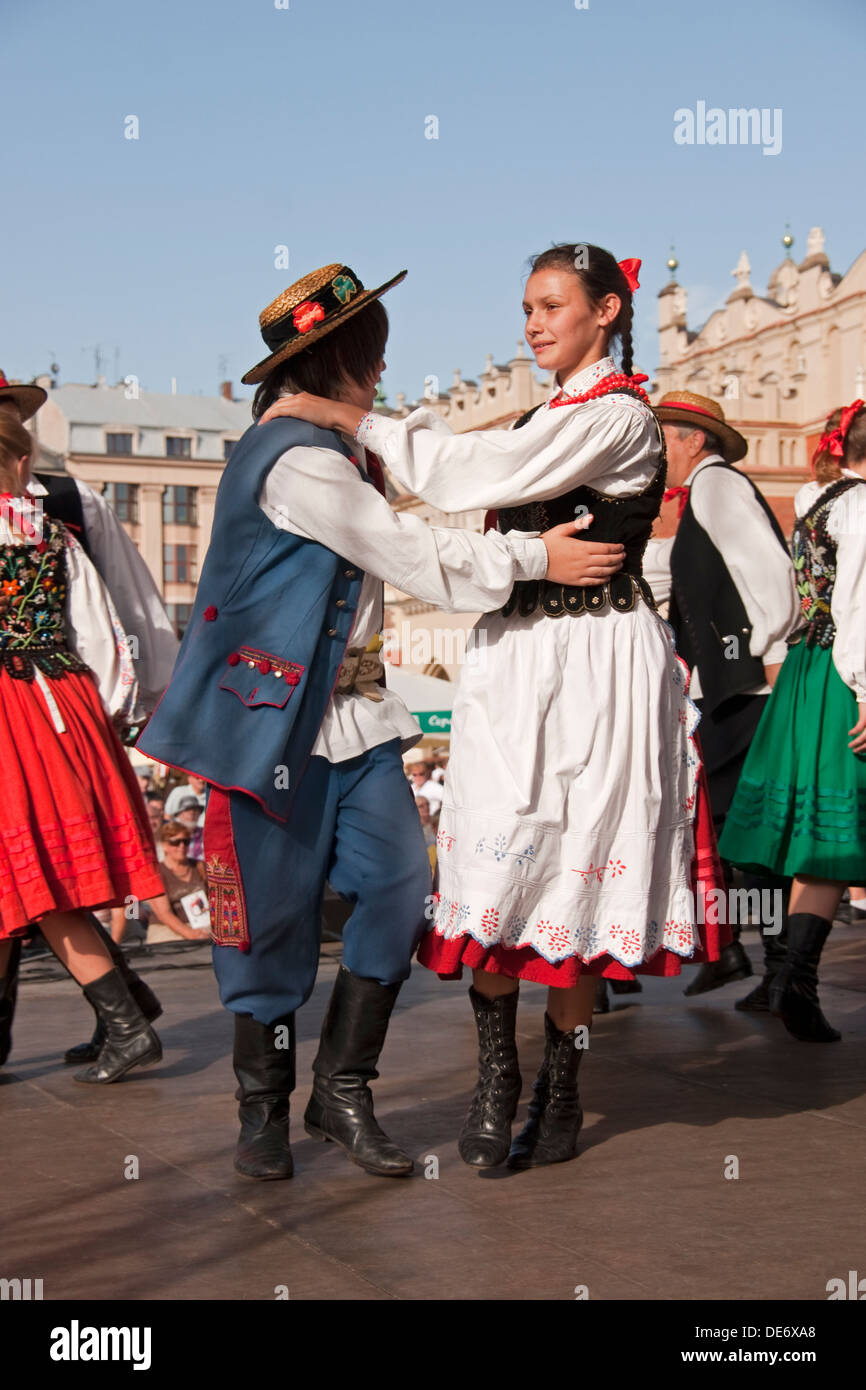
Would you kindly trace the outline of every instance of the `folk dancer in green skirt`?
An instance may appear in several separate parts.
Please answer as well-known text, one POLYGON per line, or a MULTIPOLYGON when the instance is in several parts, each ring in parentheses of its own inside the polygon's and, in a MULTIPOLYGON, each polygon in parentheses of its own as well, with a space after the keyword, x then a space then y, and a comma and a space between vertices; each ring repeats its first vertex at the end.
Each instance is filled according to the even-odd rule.
POLYGON ((845 885, 866 884, 866 487, 866 408, 860 399, 842 412, 838 427, 822 437, 815 463, 826 455, 837 462, 836 477, 823 488, 795 524, 792 544, 804 622, 790 640, 790 649, 750 748, 719 844, 722 856, 746 869, 793 875, 786 960, 769 984, 770 1009, 799 1041, 838 1041, 841 1034, 828 1023, 819 1005, 817 967, 845 885))

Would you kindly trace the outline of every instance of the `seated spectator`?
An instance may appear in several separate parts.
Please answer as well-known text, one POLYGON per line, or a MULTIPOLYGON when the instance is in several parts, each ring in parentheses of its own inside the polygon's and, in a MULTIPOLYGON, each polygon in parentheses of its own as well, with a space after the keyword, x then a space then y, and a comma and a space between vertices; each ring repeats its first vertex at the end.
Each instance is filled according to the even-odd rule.
POLYGON ((432 779, 438 783, 444 784, 449 758, 449 749, 443 746, 433 750, 432 758, 433 766, 431 774, 432 779))
POLYGON ((206 802, 205 789, 206 783, 201 779, 191 776, 187 780, 174 787, 168 795, 165 804, 165 817, 170 820, 176 817, 180 804, 186 799, 192 797, 198 802, 200 813, 204 812, 206 802))
POLYGON ((436 830, 430 812, 430 805, 427 797, 416 796, 415 800, 418 810, 425 842, 428 847, 436 843, 436 830))
POLYGON ((190 832, 190 845, 188 853, 188 857, 193 860, 203 860, 203 817, 198 800, 193 796, 189 796, 180 801, 174 816, 174 820, 184 826, 190 832))
POLYGON ((203 864, 189 858, 190 832, 188 827, 176 821, 169 821, 160 829, 159 836, 164 852, 164 857, 160 867, 165 888, 165 897, 151 900, 149 906, 156 920, 148 927, 147 944, 174 940, 176 936, 195 941, 207 940, 210 936, 210 927, 203 922, 208 915, 207 898, 207 880, 203 864))
POLYGON ((165 820, 164 813, 164 798, 156 792, 151 792, 145 797, 145 802, 148 818, 156 844, 158 857, 161 863, 163 857, 162 848, 159 839, 159 832, 165 820))
POLYGON ((443 793, 443 787, 431 778, 431 765, 423 756, 410 754, 406 760, 406 765, 413 792, 416 797, 423 796, 427 798, 430 804, 431 813, 437 814, 441 808, 443 793))
POLYGON ((135 775, 143 796, 146 797, 152 788, 152 775, 149 769, 137 769, 135 775))

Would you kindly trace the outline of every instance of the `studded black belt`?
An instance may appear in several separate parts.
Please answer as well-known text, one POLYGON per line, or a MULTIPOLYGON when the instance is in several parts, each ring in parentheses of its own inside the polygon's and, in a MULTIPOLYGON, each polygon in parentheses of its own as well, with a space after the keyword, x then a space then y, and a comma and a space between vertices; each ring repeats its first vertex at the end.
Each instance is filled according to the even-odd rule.
POLYGON ((643 577, 621 572, 603 585, 574 587, 554 584, 546 580, 517 582, 501 612, 504 617, 532 615, 539 607, 548 616, 557 617, 604 611, 608 606, 615 611, 627 612, 632 610, 640 599, 654 610, 656 606, 650 586, 643 577))

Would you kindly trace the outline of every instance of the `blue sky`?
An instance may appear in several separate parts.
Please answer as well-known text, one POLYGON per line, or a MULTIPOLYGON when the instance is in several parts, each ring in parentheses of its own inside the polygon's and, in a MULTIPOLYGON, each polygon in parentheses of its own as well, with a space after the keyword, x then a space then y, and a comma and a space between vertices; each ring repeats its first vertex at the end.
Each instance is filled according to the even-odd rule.
POLYGON ((292 280, 324 262, 344 259, 370 285, 408 266, 409 277, 385 299, 392 323, 385 388, 416 399, 431 372, 447 390, 455 366, 476 377, 489 351, 500 362, 512 357, 522 330, 520 306, 527 257, 558 239, 594 241, 645 262, 637 299, 637 361, 645 371, 656 367, 656 299, 674 240, 693 328, 734 288, 730 272, 745 247, 758 294, 783 254, 780 239, 789 221, 802 259, 810 226, 823 225, 833 270, 845 271, 866 245, 862 94, 866 42, 862 0, 726 0, 588 0, 444 0, 429 5, 397 0, 290 0, 286 10, 269 0, 26 0, 0 0, 4 40, 0 116, 5 151, 0 284, 0 368, 25 379, 58 361, 63 382, 94 380, 94 346, 101 345, 107 378, 134 372, 147 389, 216 392, 222 365, 234 383, 263 354, 257 312, 292 280), (674 111, 698 103, 783 110, 781 153, 766 157, 759 146, 680 146, 673 141, 674 111), (274 247, 289 246, 289 272, 274 268, 274 247), (139 140, 124 139, 124 117, 140 121, 139 140), (425 139, 425 119, 438 117, 439 139, 425 139))

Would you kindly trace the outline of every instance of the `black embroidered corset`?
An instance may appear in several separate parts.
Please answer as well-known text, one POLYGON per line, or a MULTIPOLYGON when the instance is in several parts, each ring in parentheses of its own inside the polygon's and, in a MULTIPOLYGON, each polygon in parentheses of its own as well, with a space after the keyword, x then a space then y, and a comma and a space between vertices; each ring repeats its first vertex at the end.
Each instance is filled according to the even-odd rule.
POLYGON ((830 509, 836 498, 860 484, 857 479, 842 478, 825 490, 803 516, 795 521, 791 547, 801 610, 807 624, 792 635, 789 646, 805 639, 806 645, 832 646, 836 631, 831 612, 831 601, 836 579, 837 540, 828 532, 827 523, 830 509))
MULTIPOLYGON (((642 492, 630 496, 608 497, 587 485, 580 485, 558 498, 499 511, 499 528, 502 533, 512 530, 544 531, 591 512, 594 518, 589 530, 579 533, 582 538, 596 542, 621 543, 625 549, 624 567, 603 586, 566 586, 546 580, 517 582, 501 612, 503 616, 528 616, 540 606, 547 616, 603 611, 608 603, 616 611, 631 611, 640 595, 650 607, 655 608, 652 591, 642 574, 643 555, 663 498, 666 474, 664 436, 656 420, 661 449, 659 464, 650 482, 642 492)), ((517 421, 514 428, 523 426, 535 411, 529 411, 517 421)), ((622 393, 640 399, 635 392, 623 389, 622 393)))
POLYGON ((67 587, 65 554, 66 534, 63 526, 45 515, 40 540, 33 542, 12 542, 9 523, 2 525, 0 544, 0 667, 17 679, 33 681, 36 668, 48 677, 61 677, 69 671, 85 671, 89 668, 69 647, 64 624, 64 612, 67 587))

